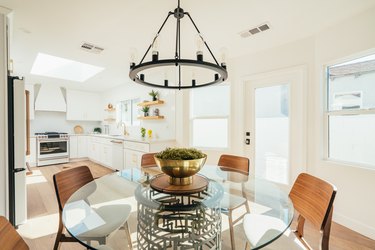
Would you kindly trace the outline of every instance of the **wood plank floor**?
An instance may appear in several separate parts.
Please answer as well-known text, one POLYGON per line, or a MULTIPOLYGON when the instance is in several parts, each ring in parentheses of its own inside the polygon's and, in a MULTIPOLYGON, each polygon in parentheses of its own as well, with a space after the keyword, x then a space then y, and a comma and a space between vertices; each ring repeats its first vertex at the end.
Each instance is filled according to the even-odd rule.
MULTIPOLYGON (((88 166, 93 174, 94 178, 99 177, 112 172, 113 171, 102 166, 89 161, 76 162, 64 164, 33 168, 33 175, 27 176, 28 208, 28 222, 24 225, 20 226, 18 230, 32 250, 49 250, 53 248, 56 233, 58 224, 58 208, 53 185, 52 176, 56 173, 65 169, 84 165, 88 166)), ((375 250, 375 241, 361 235, 351 230, 336 223, 333 223, 331 232, 330 249, 337 250, 375 250)), ((319 249, 319 235, 308 223, 305 230, 306 238, 310 245, 315 249, 319 249)), ((242 225, 236 225, 235 230, 237 239, 236 242, 236 249, 244 249, 245 240, 241 230, 242 225)), ((75 250, 86 249, 77 243, 62 243, 60 249, 63 250, 75 250)), ((225 230, 222 235, 223 239, 222 244, 222 249, 230 249, 229 230, 225 230)), ((129 230, 135 232, 135 227, 129 230)), ((223 221, 225 225, 226 217, 223 221)))

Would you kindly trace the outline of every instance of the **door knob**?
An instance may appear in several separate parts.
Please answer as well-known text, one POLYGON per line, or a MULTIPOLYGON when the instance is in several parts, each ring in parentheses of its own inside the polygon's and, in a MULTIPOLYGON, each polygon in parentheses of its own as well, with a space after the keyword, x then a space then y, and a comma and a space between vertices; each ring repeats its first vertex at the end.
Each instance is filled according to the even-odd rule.
POLYGON ((250 139, 245 139, 245 143, 246 145, 250 145, 250 139))

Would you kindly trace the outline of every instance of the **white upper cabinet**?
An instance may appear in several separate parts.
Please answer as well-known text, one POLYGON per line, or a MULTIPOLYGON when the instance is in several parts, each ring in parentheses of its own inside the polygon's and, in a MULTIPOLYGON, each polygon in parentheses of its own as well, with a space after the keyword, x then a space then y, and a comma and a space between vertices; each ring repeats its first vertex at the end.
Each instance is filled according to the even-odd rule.
POLYGON ((101 97, 98 93, 82 91, 72 90, 67 89, 66 93, 67 101, 67 114, 66 116, 67 120, 82 121, 102 121, 103 117, 103 110, 101 97))
POLYGON ((50 84, 43 84, 40 88, 38 95, 35 102, 35 110, 38 111, 49 111, 66 112, 67 107, 66 104, 64 96, 60 87, 50 84))

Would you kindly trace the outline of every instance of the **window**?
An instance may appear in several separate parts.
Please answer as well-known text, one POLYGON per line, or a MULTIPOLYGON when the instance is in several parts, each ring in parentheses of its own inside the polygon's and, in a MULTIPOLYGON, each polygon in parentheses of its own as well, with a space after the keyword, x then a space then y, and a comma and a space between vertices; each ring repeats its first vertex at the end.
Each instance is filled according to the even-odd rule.
POLYGON ((117 112, 116 117, 116 122, 119 123, 123 123, 127 126, 140 126, 140 121, 136 119, 139 115, 139 110, 137 106, 137 105, 140 101, 139 97, 138 99, 125 100, 118 103, 116 108, 117 112))
POLYGON ((374 152, 375 144, 375 54, 342 63, 327 67, 327 108, 326 115, 328 150, 328 157, 329 159, 369 166, 371 168, 375 169, 375 156, 374 152))
POLYGON ((228 142, 229 116, 230 108, 230 89, 229 85, 221 85, 217 86, 195 89, 191 91, 190 100, 191 116, 191 143, 193 147, 208 148, 228 148, 228 142))

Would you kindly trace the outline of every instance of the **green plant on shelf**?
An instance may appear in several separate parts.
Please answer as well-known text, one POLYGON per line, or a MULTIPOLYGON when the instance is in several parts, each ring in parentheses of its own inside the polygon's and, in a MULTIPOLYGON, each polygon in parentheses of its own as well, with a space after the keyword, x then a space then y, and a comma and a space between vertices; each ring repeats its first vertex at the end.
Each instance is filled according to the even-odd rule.
POLYGON ((148 116, 149 116, 149 112, 150 108, 149 106, 145 106, 142 108, 142 112, 143 112, 145 117, 148 116))
POLYGON ((158 99, 158 95, 159 95, 158 91, 156 91, 152 90, 149 94, 152 98, 152 101, 157 101, 158 99))

